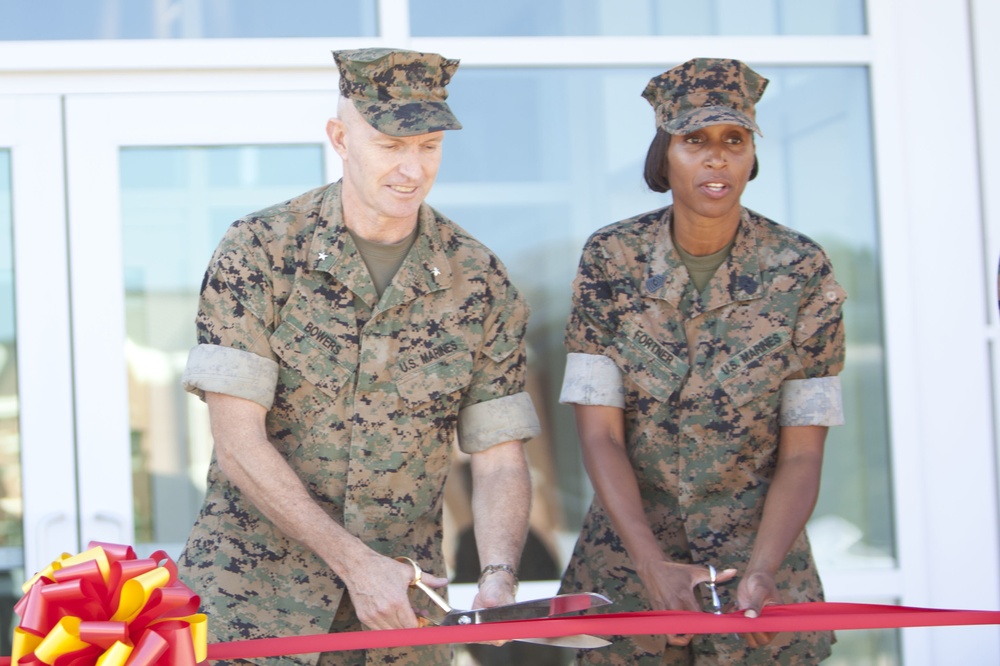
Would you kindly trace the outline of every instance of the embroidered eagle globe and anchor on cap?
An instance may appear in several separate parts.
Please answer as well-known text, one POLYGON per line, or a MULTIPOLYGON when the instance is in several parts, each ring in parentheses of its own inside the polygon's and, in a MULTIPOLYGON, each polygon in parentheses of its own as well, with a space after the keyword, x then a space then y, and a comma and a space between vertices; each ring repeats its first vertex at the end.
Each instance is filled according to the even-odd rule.
POLYGON ((718 124, 736 124, 763 136, 755 120, 755 106, 766 88, 768 81, 742 62, 734 59, 694 58, 650 80, 641 95, 654 107, 657 127, 676 135, 689 134, 705 127, 718 124))
POLYGON ((459 65, 459 60, 446 58, 438 54, 383 48, 333 51, 333 55, 340 74, 339 88, 342 96, 352 101, 355 107, 371 126, 384 134, 401 137, 418 135, 445 130, 457 130, 463 128, 445 101, 448 95, 446 88, 459 65))

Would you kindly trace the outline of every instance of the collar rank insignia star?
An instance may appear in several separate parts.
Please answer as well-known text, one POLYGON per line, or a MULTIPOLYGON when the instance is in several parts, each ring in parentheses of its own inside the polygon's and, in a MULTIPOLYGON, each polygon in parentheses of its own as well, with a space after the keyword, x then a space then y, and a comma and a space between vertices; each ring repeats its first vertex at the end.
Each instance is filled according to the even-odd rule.
POLYGON ((318 256, 319 261, 323 261, 329 256, 324 252, 320 252, 319 251, 318 256))
POLYGON ((441 272, 435 265, 431 270, 432 275, 435 277, 439 276, 441 272))

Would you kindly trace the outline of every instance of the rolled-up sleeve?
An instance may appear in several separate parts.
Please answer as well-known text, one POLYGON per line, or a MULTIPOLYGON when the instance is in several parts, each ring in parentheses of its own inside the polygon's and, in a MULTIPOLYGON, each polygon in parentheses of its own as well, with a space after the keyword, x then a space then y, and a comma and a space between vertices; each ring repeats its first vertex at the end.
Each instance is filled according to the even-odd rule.
POLYGON ((784 426, 833 426, 844 424, 843 402, 839 374, 844 365, 845 347, 842 310, 847 294, 835 279, 828 258, 821 252, 816 256, 817 266, 812 272, 811 285, 806 289, 797 316, 797 322, 793 341, 802 365, 801 376, 787 379, 782 385, 779 425, 784 426))
POLYGON ((531 397, 526 391, 527 357, 525 338, 530 307, 504 274, 490 286, 490 297, 495 306, 483 322, 483 344, 475 356, 472 381, 465 391, 458 417, 458 443, 461 450, 468 453, 476 453, 507 441, 525 441, 538 435, 541 430, 538 417, 531 397))
POLYGON ((507 441, 526 441, 538 435, 542 431, 531 397, 526 391, 498 398, 466 407, 459 412, 459 448, 466 453, 476 453, 507 441))
POLYGON ((579 353, 568 353, 567 362, 559 402, 563 404, 598 405, 621 408, 625 407, 623 380, 621 371, 611 359, 603 355, 579 353))
POLYGON ((805 379, 787 380, 783 381, 779 422, 780 426, 829 426, 842 425, 844 421, 840 376, 829 376, 805 379))
POLYGON ((263 248, 245 224, 238 222, 229 228, 209 266, 202 286, 196 323, 199 344, 190 351, 182 382, 183 388, 203 399, 206 392, 221 393, 250 400, 270 409, 273 404, 279 369, 277 359, 268 342, 272 328, 265 323, 273 318, 271 286, 269 277, 270 261, 263 248))
POLYGON ((220 393, 250 400, 269 410, 272 406, 278 378, 279 366, 274 360, 262 357, 254 353, 220 345, 200 344, 190 351, 186 368, 182 377, 182 384, 185 389, 203 399, 206 392, 220 393))
POLYGON ((817 267, 812 270, 813 275, 810 286, 805 290, 803 300, 799 307, 793 341, 802 364, 804 377, 812 378, 838 375, 843 368, 845 353, 844 328, 842 314, 843 304, 847 297, 846 291, 835 281, 828 259, 821 252, 817 258, 817 267))

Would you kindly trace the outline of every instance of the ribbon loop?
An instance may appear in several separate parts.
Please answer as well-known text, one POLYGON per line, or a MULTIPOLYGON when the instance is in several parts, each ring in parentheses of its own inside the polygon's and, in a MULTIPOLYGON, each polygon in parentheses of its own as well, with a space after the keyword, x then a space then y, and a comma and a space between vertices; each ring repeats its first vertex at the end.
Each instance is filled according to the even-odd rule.
POLYGON ((196 614, 200 601, 193 591, 177 579, 176 564, 162 551, 157 551, 151 558, 137 559, 131 546, 91 542, 87 550, 74 556, 64 554, 24 585, 24 595, 14 608, 21 620, 14 633, 13 666, 193 666, 198 656, 205 659, 207 636, 205 616, 196 614))

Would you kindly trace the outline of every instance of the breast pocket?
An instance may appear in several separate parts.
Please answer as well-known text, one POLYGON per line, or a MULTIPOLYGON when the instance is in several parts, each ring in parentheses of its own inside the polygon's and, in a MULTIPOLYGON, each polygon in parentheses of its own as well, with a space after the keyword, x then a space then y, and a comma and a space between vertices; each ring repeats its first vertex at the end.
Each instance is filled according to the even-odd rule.
POLYGON ((623 373, 632 381, 659 401, 665 402, 677 391, 687 374, 689 365, 667 347, 668 345, 649 332, 630 322, 623 327, 623 335, 616 339, 615 345, 624 362, 623 373))
POLYGON ((791 342, 790 333, 784 329, 780 329, 753 341, 724 360, 716 366, 714 372, 722 387, 736 407, 743 407, 758 397, 777 396, 783 381, 803 368, 791 342))
MULTIPOLYGON (((349 367, 343 364, 347 360, 346 356, 356 355, 356 350, 344 348, 335 341, 331 335, 308 324, 302 328, 292 321, 286 320, 281 323, 272 335, 270 341, 271 348, 282 361, 282 365, 294 370, 295 374, 331 397, 335 397, 348 382, 354 373, 353 365, 349 367)), ((294 378, 288 378, 285 383, 294 382, 294 378)), ((286 387, 293 390, 301 386, 286 387)))
POLYGON ((439 412, 451 406, 460 399, 460 392, 471 384, 473 369, 472 356, 464 340, 453 338, 428 349, 409 353, 392 367, 392 375, 399 394, 405 404, 412 409, 428 409, 435 412, 439 412))

